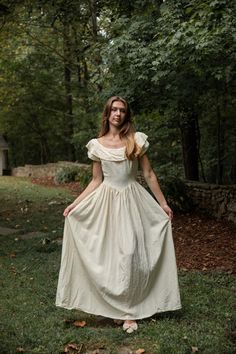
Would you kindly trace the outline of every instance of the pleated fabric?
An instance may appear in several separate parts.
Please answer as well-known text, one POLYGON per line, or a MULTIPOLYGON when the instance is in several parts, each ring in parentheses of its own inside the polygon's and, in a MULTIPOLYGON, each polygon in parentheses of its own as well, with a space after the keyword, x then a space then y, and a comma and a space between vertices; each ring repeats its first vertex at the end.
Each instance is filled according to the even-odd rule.
MULTIPOLYGON (((167 215, 153 198, 136 180, 138 165, 138 160, 130 161, 125 156, 125 148, 109 149, 100 144, 97 139, 92 139, 87 145, 89 157, 95 161, 101 161, 104 179, 101 185, 74 208, 65 220, 65 223, 61 262, 56 299, 56 305, 69 309, 78 309, 93 314, 118 319, 138 319, 149 317, 158 312, 176 310, 181 308, 174 247, 172 236, 171 223, 167 215)), ((145 153, 149 145, 145 134, 137 132, 135 136, 136 141, 145 153)))

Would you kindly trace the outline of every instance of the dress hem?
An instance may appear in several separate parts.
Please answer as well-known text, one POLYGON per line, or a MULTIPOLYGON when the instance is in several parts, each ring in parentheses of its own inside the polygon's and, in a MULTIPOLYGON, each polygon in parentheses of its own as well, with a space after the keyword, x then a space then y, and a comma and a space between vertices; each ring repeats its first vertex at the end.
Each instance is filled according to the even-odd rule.
POLYGON ((70 307, 63 305, 55 304, 57 308, 58 307, 63 308, 69 310, 78 310, 86 313, 92 315, 97 316, 101 316, 112 319, 127 320, 139 320, 151 317, 152 316, 159 313, 175 311, 182 309, 182 307, 183 306, 179 305, 175 307, 164 309, 158 309, 154 312, 149 313, 151 314, 140 316, 135 317, 133 316, 127 316, 129 315, 118 317, 120 316, 115 316, 107 315, 103 313, 98 312, 98 313, 88 311, 78 307, 70 307))

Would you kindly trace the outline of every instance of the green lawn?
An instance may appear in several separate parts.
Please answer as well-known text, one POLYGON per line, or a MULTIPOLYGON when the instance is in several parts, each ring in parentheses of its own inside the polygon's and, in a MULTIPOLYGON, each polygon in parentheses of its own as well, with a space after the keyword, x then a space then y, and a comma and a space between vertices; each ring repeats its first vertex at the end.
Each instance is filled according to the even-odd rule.
POLYGON ((180 272, 180 285, 183 309, 180 311, 158 315, 140 322, 138 331, 129 335, 123 332, 121 327, 114 325, 112 321, 75 311, 69 311, 57 308, 54 305, 61 250, 60 240, 63 229, 63 219, 62 212, 64 208, 73 198, 68 191, 58 188, 47 188, 31 184, 28 180, 10 177, 0 177, 0 226, 15 228, 16 233, 10 236, 0 236, 1 245, 0 258, 0 354, 8 354, 20 352, 26 353, 59 354, 64 352, 64 347, 69 343, 76 343, 80 349, 69 353, 83 353, 101 348, 99 353, 118 353, 124 346, 135 352, 138 348, 144 348, 147 353, 174 354, 184 354, 195 352, 207 354, 231 354, 236 352, 235 333, 236 318, 235 313, 236 298, 235 294, 236 286, 236 280, 233 275, 218 273, 180 272), (88 324, 83 328, 78 328, 73 325, 74 320, 84 320, 88 324), (29 235, 22 238, 25 233, 29 235))

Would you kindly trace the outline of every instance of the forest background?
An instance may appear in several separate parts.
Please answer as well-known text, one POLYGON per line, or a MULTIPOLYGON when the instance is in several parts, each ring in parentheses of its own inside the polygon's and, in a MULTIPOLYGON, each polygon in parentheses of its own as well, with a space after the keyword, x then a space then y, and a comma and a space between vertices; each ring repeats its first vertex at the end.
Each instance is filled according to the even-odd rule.
POLYGON ((14 166, 52 162, 63 160, 87 162, 85 143, 98 134, 102 106, 110 95, 121 95, 129 101, 133 112, 136 129, 147 133, 151 144, 150 155, 152 162, 160 174, 212 183, 225 184, 236 184, 236 127, 235 120, 236 98, 236 2, 228 0, 157 1, 125 0, 1 0, 0 5, 0 105, 0 132, 6 136, 10 147, 10 165, 14 166))

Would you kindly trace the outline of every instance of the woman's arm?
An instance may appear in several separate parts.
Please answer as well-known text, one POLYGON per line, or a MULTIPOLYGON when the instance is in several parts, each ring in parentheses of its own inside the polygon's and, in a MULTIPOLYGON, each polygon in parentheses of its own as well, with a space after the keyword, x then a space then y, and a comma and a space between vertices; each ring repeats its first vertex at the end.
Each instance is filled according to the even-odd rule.
POLYGON ((173 213, 169 206, 168 205, 159 185, 157 178, 151 166, 148 158, 146 154, 144 154, 140 159, 140 165, 143 172, 144 177, 147 184, 150 189, 159 203, 163 210, 167 213, 171 220, 173 217, 173 213))
POLYGON ((92 175, 92 179, 91 181, 80 195, 76 198, 72 204, 71 204, 64 210, 63 215, 66 216, 68 215, 70 211, 76 207, 81 201, 91 193, 101 184, 103 179, 103 175, 101 165, 101 163, 96 161, 93 162, 92 175))

